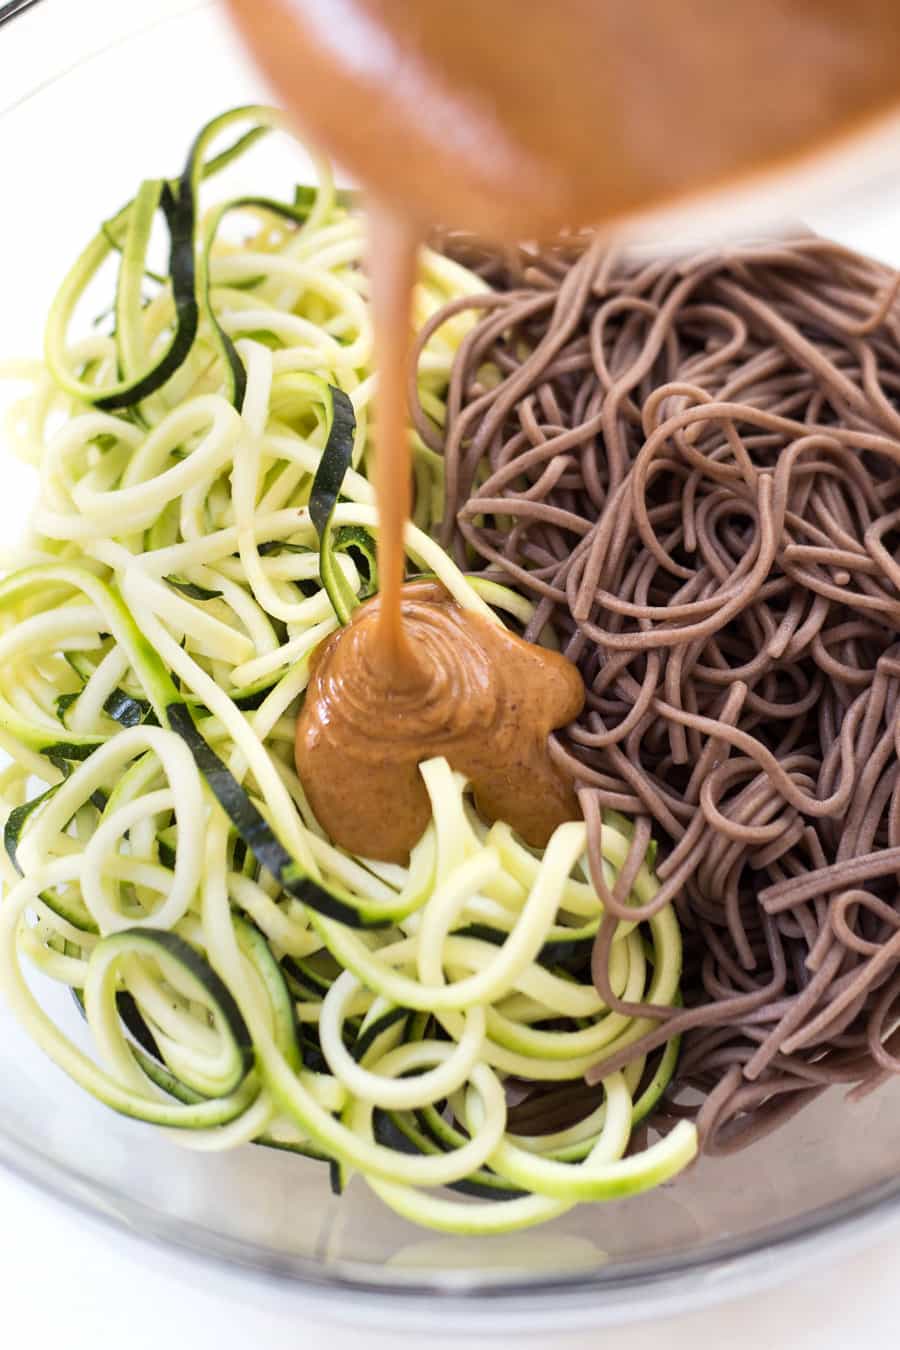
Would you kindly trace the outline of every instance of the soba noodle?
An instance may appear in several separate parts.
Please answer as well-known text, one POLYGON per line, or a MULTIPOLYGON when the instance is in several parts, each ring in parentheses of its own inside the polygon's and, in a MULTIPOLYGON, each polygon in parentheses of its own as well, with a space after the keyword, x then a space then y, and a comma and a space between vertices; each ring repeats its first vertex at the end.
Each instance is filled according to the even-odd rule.
MULTIPOLYGON (((588 827, 594 883, 607 911, 593 953, 593 979, 609 1007, 623 1006, 608 985, 607 956, 618 919, 644 917, 674 898, 687 940, 683 1011, 640 1007, 659 1027, 612 1059, 600 1060, 590 1081, 683 1034, 677 1087, 700 1088, 703 1143, 708 1151, 728 1151, 753 1140, 835 1082, 849 1084, 857 1096, 900 1070, 900 305, 890 269, 807 233, 663 259, 608 250, 577 236, 543 252, 532 247, 497 254, 463 238, 445 238, 443 247, 478 268, 497 289, 459 300, 437 313, 420 338, 423 344, 451 313, 482 311, 456 358, 444 427, 430 420, 412 391, 416 429, 447 464, 443 540, 459 562, 509 581, 540 603, 525 636, 537 638, 548 623, 577 663, 589 689, 584 714, 555 741, 554 756, 572 771, 588 827), (631 864, 612 893, 604 884, 599 854, 604 809, 635 815, 631 864), (643 915, 627 904, 631 873, 656 837, 662 889, 643 915)), ((677 1103, 665 1109, 673 1116, 699 1108, 677 1103)))

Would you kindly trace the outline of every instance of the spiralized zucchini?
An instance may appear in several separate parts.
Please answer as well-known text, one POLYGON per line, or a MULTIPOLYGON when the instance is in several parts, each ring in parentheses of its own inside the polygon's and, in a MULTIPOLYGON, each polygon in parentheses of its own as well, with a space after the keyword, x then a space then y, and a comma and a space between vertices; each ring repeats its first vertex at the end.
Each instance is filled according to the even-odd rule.
MULTIPOLYGON (((687 1123, 627 1158, 633 1125, 650 1111, 675 1069, 676 1045, 645 1073, 642 1062, 607 1078, 584 1120, 545 1136, 517 1135, 508 1123, 509 1080, 563 1085, 648 1026, 605 1008, 590 981, 586 959, 603 911, 587 873, 584 825, 563 824, 539 857, 500 822, 489 828, 476 816, 463 780, 440 758, 421 765, 433 818, 405 868, 350 856, 332 845, 315 822, 293 766, 294 721, 314 648, 377 586, 369 413, 374 387, 363 222, 321 164, 319 185, 283 202, 247 196, 200 210, 201 184, 245 152, 278 120, 266 108, 227 113, 202 131, 179 178, 149 182, 96 236, 64 283, 49 320, 45 362, 15 367, 32 382, 7 424, 11 442, 40 473, 40 497, 18 565, 0 582, 0 731, 5 895, 0 910, 0 991, 39 1047, 86 1090, 123 1114, 164 1127, 185 1147, 220 1150, 252 1141, 330 1161, 339 1186, 357 1171, 387 1204, 414 1221, 451 1232, 494 1233, 542 1221, 579 1202, 636 1193, 673 1175, 694 1157, 695 1131, 687 1123), (73 990, 93 1037, 90 1056, 42 1008, 25 976, 30 967, 73 990), (113 332, 74 336, 80 306, 102 282, 102 266, 118 256, 113 332), (169 233, 168 274, 150 272, 153 230, 162 218, 169 233), (472 1203, 433 1194, 445 1185, 482 1197, 472 1203), (241 238, 226 239, 225 218, 244 222, 241 238)), ((435 574, 459 603, 494 619, 529 617, 529 603, 501 586, 464 577, 427 533, 441 511, 440 462, 416 441, 416 513, 405 538, 411 572, 435 574)), ((620 925, 610 961, 612 988, 626 1000, 677 1001, 682 949, 675 916, 666 908, 648 926, 620 925)), ((483 287, 474 275, 426 249, 414 304, 417 324, 449 299, 483 287)), ((419 374, 423 399, 439 420, 454 353, 471 320, 460 318, 428 344, 419 374)), ((602 835, 610 885, 628 853, 629 823, 611 816, 602 835)), ((644 905, 656 889, 650 856, 634 881, 634 899, 644 905)))

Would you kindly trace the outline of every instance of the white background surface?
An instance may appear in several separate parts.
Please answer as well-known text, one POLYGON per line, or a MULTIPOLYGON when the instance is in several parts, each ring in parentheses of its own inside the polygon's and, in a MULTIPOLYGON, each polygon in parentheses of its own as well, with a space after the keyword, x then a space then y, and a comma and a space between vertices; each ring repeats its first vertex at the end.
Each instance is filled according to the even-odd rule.
MULTIPOLYGON (((509 1344, 508 1340, 441 1335, 439 1308, 433 1334, 403 1336, 394 1331, 334 1325, 321 1305, 230 1273, 224 1274, 82 1219, 0 1173, 0 1344, 13 1347, 18 1329, 26 1332, 29 1347, 65 1346, 66 1350, 229 1350, 240 1345, 278 1350, 306 1347, 329 1350, 383 1350, 426 1345, 429 1350, 478 1350, 509 1344)), ((663 1322, 552 1337, 542 1334, 524 1342, 547 1350, 613 1345, 616 1350, 781 1350, 810 1344, 819 1350, 879 1350, 897 1345, 900 1322, 900 1231, 895 1236, 834 1265, 822 1266, 784 1288, 663 1322)))
MULTIPOLYGON (((272 1350, 321 1344, 331 1349, 424 1344, 421 1334, 407 1339, 393 1331, 334 1325, 341 1311, 232 1272, 214 1271, 177 1253, 168 1253, 63 1209, 10 1176, 0 1173, 0 1346, 13 1346, 24 1330, 28 1346, 66 1345, 66 1349, 183 1350, 223 1349, 248 1344, 272 1350)), ((616 1350, 695 1347, 778 1350, 804 1343, 813 1331, 817 1350, 863 1346, 870 1350, 897 1345, 900 1322, 900 1227, 893 1235, 835 1265, 821 1266, 782 1289, 652 1325, 533 1339, 544 1348, 607 1345, 614 1339, 616 1350)), ((52 48, 40 53, 40 69, 21 58, 28 15, 0 31, 0 106, 6 106, 72 61, 79 42, 78 0, 52 0, 56 15, 52 48)), ((818 217, 814 222, 881 256, 897 258, 900 247, 900 210, 893 204, 877 213, 818 217)), ((141 12, 141 0, 108 0, 110 31, 126 29, 141 12)), ((427 1343, 432 1350, 459 1344, 461 1337, 442 1336, 439 1309, 427 1343)), ((153 0, 160 13, 188 8, 184 0, 153 0)), ((466 1350, 502 1343, 466 1336, 466 1350)))

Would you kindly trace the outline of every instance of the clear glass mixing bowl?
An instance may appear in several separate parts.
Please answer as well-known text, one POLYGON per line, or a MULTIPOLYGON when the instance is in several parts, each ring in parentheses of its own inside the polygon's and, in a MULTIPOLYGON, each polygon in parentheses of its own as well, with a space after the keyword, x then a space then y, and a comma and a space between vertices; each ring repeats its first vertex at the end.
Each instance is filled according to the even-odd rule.
MULTIPOLYGON (((678 1181, 639 1199, 577 1210, 546 1228, 508 1238, 470 1240, 425 1234, 391 1214, 359 1183, 340 1200, 330 1193, 327 1171, 314 1163, 248 1147, 226 1157, 187 1153, 147 1127, 118 1117, 87 1097, 42 1058, 0 1006, 0 1161, 70 1204, 206 1259, 322 1294, 335 1313, 407 1324, 513 1329, 620 1320, 688 1307, 787 1275, 801 1262, 867 1236, 900 1215, 900 1083, 850 1108, 836 1095, 826 1097, 777 1134, 731 1160, 706 1160, 678 1181)), ((196 0, 77 0, 45 0, 0 29, 0 357, 36 352, 40 346, 42 321, 60 276, 101 218, 114 212, 141 177, 172 172, 194 130, 211 114, 264 93, 216 6, 196 0)), ((900 194, 890 190, 889 165, 900 184, 900 155, 890 155, 892 133, 854 158, 852 176, 794 178, 789 195, 815 225, 900 263, 900 194), (865 197, 835 192, 849 181, 865 182, 865 197)), ((26 471, 4 457, 0 498, 0 546, 19 531, 32 487, 26 471)), ((57 990, 49 992, 61 1016, 78 1019, 57 990)), ((753 211, 775 209, 756 197, 753 211)))

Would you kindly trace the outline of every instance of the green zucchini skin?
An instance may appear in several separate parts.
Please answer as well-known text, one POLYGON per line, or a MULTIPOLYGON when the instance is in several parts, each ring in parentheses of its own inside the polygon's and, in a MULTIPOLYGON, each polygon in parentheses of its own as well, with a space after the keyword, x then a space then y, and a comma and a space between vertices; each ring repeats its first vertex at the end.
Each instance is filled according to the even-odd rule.
POLYGON ((345 625, 359 602, 336 562, 336 544, 332 530, 332 519, 351 460, 356 421, 352 404, 346 394, 336 386, 328 385, 332 403, 328 412, 328 436, 311 490, 308 512, 320 540, 319 563, 320 576, 340 624, 345 625))
POLYGON ((146 953, 151 956, 162 953, 177 964, 200 988, 221 1017, 228 1031, 235 1050, 234 1082, 226 1086, 226 1091, 233 1091, 240 1085, 255 1066, 255 1053, 254 1042, 242 1013, 229 987, 194 947, 173 931, 143 927, 139 929, 128 929, 103 939, 104 949, 124 953, 146 953))
MULTIPOLYGON (((274 876, 289 895, 330 919, 356 927, 366 924, 365 916, 360 910, 303 874, 296 861, 280 842, 271 827, 221 760, 198 731, 186 703, 171 703, 166 710, 167 724, 185 742, 212 793, 259 864, 274 876)), ((385 926, 380 919, 370 926, 385 926)))
MULTIPOLYGON (((131 411, 160 390, 182 366, 196 343, 202 316, 209 324, 225 368, 231 401, 240 411, 246 390, 246 372, 235 345, 218 322, 209 297, 209 257, 221 221, 229 211, 257 205, 296 222, 306 219, 310 208, 251 195, 229 202, 217 214, 204 240, 198 239, 198 196, 201 183, 232 163, 280 121, 271 109, 250 105, 227 112, 209 122, 195 138, 180 176, 174 181, 148 181, 139 192, 111 221, 105 223, 74 269, 69 285, 51 315, 47 340, 48 363, 59 372, 63 367, 62 357, 68 320, 77 300, 112 251, 121 255, 116 309, 121 333, 123 310, 141 296, 135 284, 148 274, 146 259, 155 215, 162 215, 169 237, 167 272, 173 295, 176 326, 170 342, 160 357, 135 376, 121 378, 113 388, 99 391, 85 385, 72 386, 99 410, 114 412, 131 411), (207 159, 208 145, 228 127, 250 121, 250 125, 229 148, 207 159)), ((125 363, 120 352, 120 372, 125 363)))
MULTIPOLYGON (((200 189, 280 123, 273 110, 246 106, 202 127, 176 177, 144 179, 131 201, 103 225, 64 281, 47 323, 44 362, 14 433, 42 473, 34 536, 20 568, 0 580, 0 744, 13 761, 0 769, 7 891, 0 909, 0 992, 37 1045, 79 1086, 110 1109, 198 1150, 226 1149, 247 1143, 325 1162, 339 1195, 355 1174, 402 1217, 441 1231, 492 1234, 555 1218, 576 1202, 612 1199, 664 1181, 690 1162, 696 1142, 689 1126, 629 1158, 631 1130, 654 1110, 677 1066, 678 1044, 605 1080, 574 1127, 528 1134, 540 1112, 511 1109, 523 1080, 566 1095, 574 1078, 641 1036, 641 1022, 605 1010, 590 980, 589 957, 603 911, 585 870, 583 825, 570 821, 538 857, 500 822, 488 829, 445 760, 420 765, 433 815, 406 868, 341 853, 319 830, 293 763, 295 726, 314 652, 378 589, 377 516, 370 485, 373 378, 362 225, 325 170, 320 187, 291 190, 285 202, 250 192, 209 208, 200 189), (87 1024, 72 1040, 32 994, 31 972, 68 986, 87 1024), (109 322, 79 336, 75 311, 107 260, 119 263, 109 322), (169 232, 165 275, 148 265, 158 226, 169 232), (253 216, 246 241, 231 240, 239 211, 253 216)), ((523 631, 536 612, 528 599, 484 577, 466 577, 429 534, 441 513, 441 457, 416 442, 416 510, 406 536, 408 575, 434 577, 463 608, 523 631)), ((677 1003, 681 942, 672 912, 640 926, 621 924, 609 970, 625 1000, 677 1003)), ((475 319, 461 309, 427 345, 419 376, 423 405, 438 426, 454 360, 475 319)), ((425 314, 485 290, 479 279, 425 249, 416 296, 425 314)), ((603 863, 616 875, 629 851, 632 822, 610 812, 603 828, 603 863)), ((657 892, 652 844, 633 883, 640 906, 657 892)))

